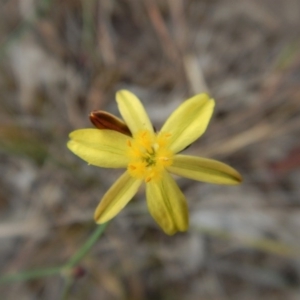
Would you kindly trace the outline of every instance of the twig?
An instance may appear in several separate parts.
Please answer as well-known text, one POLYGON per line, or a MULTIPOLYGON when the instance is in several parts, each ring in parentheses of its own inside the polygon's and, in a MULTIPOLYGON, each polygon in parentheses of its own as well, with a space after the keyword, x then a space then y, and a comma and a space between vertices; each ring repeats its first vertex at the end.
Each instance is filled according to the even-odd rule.
POLYGON ((167 28, 165 24, 162 16, 157 6, 153 0, 146 0, 145 3, 149 17, 158 36, 165 52, 172 62, 177 62, 178 60, 179 55, 176 47, 174 42, 173 41, 170 36, 167 28))

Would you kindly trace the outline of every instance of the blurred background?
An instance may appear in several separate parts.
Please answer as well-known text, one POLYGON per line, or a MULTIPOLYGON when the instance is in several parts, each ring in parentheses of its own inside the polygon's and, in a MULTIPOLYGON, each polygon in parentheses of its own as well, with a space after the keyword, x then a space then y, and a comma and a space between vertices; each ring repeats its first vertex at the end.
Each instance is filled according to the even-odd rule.
MULTIPOLYGON (((125 88, 135 93, 143 102, 156 128, 160 127, 171 112, 188 97, 201 92, 209 92, 216 101, 216 110, 206 133, 185 152, 190 154, 218 159, 238 169, 245 179, 241 186, 221 186, 196 182, 181 178, 177 181, 187 198, 192 226, 188 232, 169 237, 160 230, 148 213, 143 191, 111 222, 104 235, 80 264, 84 275, 74 281, 65 299, 130 299, 211 300, 300 299, 300 140, 300 0, 65 0, 1 0, 0 19, 0 262, 1 274, 64 264, 86 240, 94 229, 93 213, 101 197, 122 171, 89 166, 66 149, 69 131, 92 126, 88 119, 89 112, 98 108, 118 115, 115 97, 116 90, 125 88)), ((60 275, 0 286, 1 299, 61 299, 65 281, 60 275)))

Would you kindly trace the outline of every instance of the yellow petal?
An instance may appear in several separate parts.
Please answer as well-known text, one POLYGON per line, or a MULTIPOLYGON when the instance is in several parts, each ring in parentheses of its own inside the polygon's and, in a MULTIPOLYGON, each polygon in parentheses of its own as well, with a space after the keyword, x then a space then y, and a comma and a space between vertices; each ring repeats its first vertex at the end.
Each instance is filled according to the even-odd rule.
POLYGON ((67 147, 75 154, 90 164, 101 167, 112 168, 117 168, 126 167, 128 163, 127 150, 127 140, 131 138, 118 132, 110 130, 88 129, 82 129, 71 132, 69 136, 71 140, 68 142, 67 147))
POLYGON ((153 133, 153 127, 145 110, 142 104, 138 98, 132 93, 126 90, 119 90, 116 95, 116 99, 118 104, 119 110, 123 118, 130 130, 133 135, 138 131, 143 130, 148 130, 153 133))
POLYGON ((171 115, 167 120, 161 129, 161 133, 170 133, 170 150, 176 153, 182 150, 188 146, 201 136, 205 131, 212 114, 214 106, 214 100, 210 98, 207 94, 199 94, 182 103, 171 115))
POLYGON ((159 225, 167 234, 172 235, 178 231, 186 231, 188 227, 188 212, 186 200, 183 194, 174 180, 168 172, 164 172, 162 179, 159 181, 150 181, 146 186, 146 193, 148 208, 152 216, 159 225))
POLYGON ((212 183, 219 184, 233 185, 238 184, 242 181, 242 177, 236 170, 229 166, 225 164, 215 160, 198 157, 183 155, 176 155, 173 159, 173 164, 167 168, 168 171, 174 174, 184 177, 200 181, 212 183))
POLYGON ((97 223, 104 223, 108 221, 118 214, 134 196, 138 190, 139 186, 141 185, 142 181, 134 178, 129 175, 127 171, 113 184, 113 185, 106 193, 101 200, 98 206, 95 211, 94 218, 97 223))

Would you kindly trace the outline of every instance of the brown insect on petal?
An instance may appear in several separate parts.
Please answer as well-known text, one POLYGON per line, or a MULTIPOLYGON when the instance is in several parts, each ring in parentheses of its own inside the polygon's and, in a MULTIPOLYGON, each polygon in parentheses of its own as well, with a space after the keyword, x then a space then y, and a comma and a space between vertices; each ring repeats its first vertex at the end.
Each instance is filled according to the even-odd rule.
POLYGON ((131 137, 132 135, 127 125, 120 119, 113 115, 109 113, 104 111, 99 110, 97 111, 92 111, 89 116, 90 120, 95 127, 99 129, 107 129, 116 131, 129 136, 131 137))

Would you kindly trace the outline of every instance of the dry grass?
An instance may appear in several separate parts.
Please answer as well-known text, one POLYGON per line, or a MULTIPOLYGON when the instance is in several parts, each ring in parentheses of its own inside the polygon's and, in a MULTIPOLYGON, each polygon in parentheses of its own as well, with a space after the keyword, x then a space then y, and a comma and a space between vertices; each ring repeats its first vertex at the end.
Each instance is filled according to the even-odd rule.
MULTIPOLYGON (((66 261, 86 239, 95 226, 92 218, 97 202, 118 175, 118 171, 95 168, 87 165, 68 151, 65 145, 68 133, 74 129, 90 126, 87 116, 92 109, 102 109, 117 113, 114 95, 119 88, 128 88, 141 98, 157 128, 181 101, 197 92, 208 91, 216 100, 216 111, 207 133, 186 152, 219 159, 237 168, 244 175, 244 183, 238 187, 215 186, 182 179, 178 181, 188 199, 191 216, 191 229, 187 233, 168 238, 159 230, 147 211, 143 192, 111 223, 105 234, 81 264, 86 273, 71 286, 67 299, 164 299, 205 300, 300 299, 300 293, 300 221, 300 144, 299 140, 300 124, 300 9, 298 0, 222 0, 97 0, 41 0, 2 0, 0 15, 0 206, 0 265, 2 274, 40 267, 59 265, 66 261)), ((62 277, 49 278, 0 286, 1 299, 61 299, 64 282, 62 277)))

